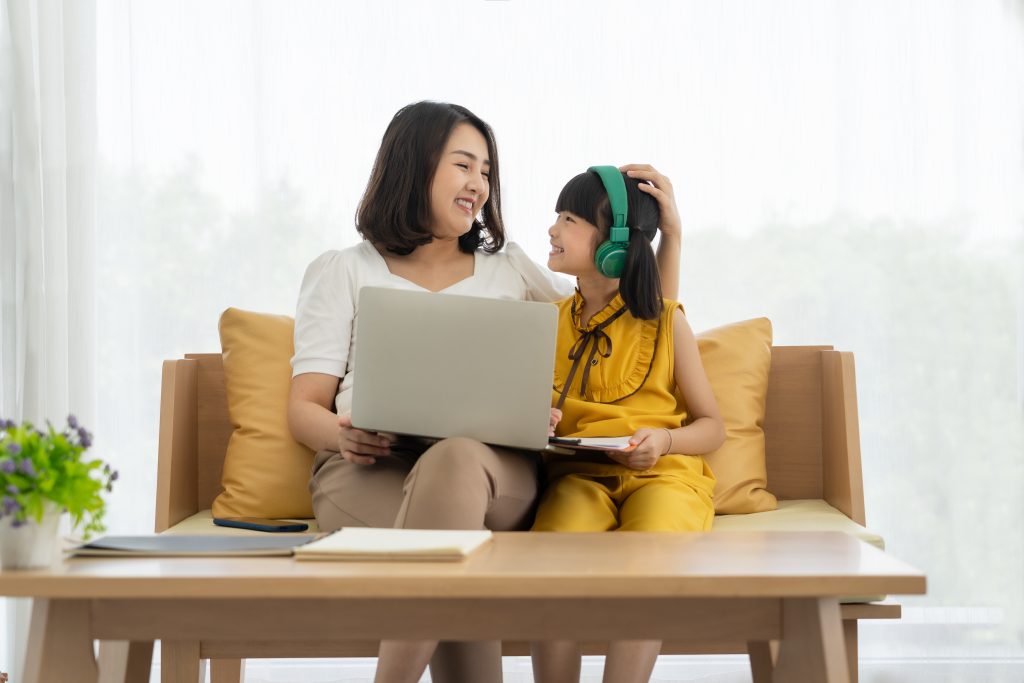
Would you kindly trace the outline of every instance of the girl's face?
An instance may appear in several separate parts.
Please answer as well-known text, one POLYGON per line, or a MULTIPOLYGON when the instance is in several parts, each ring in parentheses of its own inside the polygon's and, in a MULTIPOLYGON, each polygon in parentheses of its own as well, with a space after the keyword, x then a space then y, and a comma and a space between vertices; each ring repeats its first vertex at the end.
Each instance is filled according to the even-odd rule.
POLYGON ((578 277, 598 273, 594 258, 600 235, 596 226, 575 214, 567 211, 558 212, 556 221, 548 230, 552 245, 547 264, 552 271, 564 273, 578 277))
POLYGON ((434 236, 441 239, 459 237, 469 231, 475 218, 483 208, 489 196, 489 180, 490 164, 486 139, 474 126, 462 122, 454 128, 447 141, 431 183, 431 229, 434 236))

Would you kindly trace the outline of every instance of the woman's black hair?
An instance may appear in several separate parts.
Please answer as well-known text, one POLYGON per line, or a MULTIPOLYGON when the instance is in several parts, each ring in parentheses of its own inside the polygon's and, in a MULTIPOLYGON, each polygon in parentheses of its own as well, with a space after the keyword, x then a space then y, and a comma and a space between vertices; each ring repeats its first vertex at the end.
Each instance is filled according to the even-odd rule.
MULTIPOLYGON (((652 243, 660 221, 660 211, 656 199, 637 188, 640 182, 623 174, 627 192, 628 204, 627 224, 630 229, 627 256, 620 279, 619 291, 631 314, 638 319, 656 319, 663 310, 661 282, 652 243)), ((607 192, 600 178, 590 171, 577 175, 564 186, 556 202, 556 212, 568 211, 597 226, 600 238, 598 244, 608 239, 612 216, 607 192)))
POLYGON ((366 189, 357 209, 356 228, 363 237, 395 254, 407 255, 417 247, 433 240, 431 229, 431 184, 445 146, 454 128, 461 123, 472 125, 486 139, 489 161, 489 197, 481 212, 483 220, 474 220, 470 230, 459 238, 459 249, 468 254, 480 248, 489 253, 497 252, 505 244, 505 232, 501 215, 499 169, 496 141, 491 128, 481 119, 464 107, 454 104, 423 101, 405 106, 396 113, 385 131, 366 189))

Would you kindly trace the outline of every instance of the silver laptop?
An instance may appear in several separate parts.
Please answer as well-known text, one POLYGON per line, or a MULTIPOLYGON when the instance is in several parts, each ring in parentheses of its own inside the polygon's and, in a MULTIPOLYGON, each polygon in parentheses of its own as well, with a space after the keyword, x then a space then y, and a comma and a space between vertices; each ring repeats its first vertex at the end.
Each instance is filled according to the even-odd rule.
POLYGON ((551 304, 493 299, 382 288, 365 287, 360 290, 356 324, 355 377, 352 408, 352 424, 361 429, 438 438, 467 436, 487 444, 542 450, 547 445, 558 309, 551 304))

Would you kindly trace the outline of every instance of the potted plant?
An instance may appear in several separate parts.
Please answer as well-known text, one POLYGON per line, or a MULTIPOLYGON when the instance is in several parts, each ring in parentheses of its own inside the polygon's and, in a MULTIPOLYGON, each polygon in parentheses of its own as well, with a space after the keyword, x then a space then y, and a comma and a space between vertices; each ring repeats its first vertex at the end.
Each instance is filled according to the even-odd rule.
POLYGON ((65 430, 58 432, 48 422, 46 431, 36 429, 28 421, 19 425, 9 420, 0 420, 0 562, 4 568, 19 568, 49 566, 56 545, 59 519, 64 511, 70 514, 73 526, 87 538, 105 528, 102 522, 106 504, 100 493, 110 491, 119 474, 98 459, 89 460, 83 457, 92 444, 92 435, 70 414, 65 430))

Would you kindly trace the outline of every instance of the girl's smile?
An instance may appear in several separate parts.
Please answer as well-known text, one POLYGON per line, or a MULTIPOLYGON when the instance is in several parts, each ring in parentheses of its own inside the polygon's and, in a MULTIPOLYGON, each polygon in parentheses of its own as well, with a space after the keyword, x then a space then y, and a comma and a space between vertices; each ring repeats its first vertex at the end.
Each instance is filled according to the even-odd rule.
POLYGON ((596 226, 569 211, 563 211, 558 213, 555 223, 548 229, 551 247, 548 257, 548 266, 551 270, 577 276, 595 273, 594 254, 600 234, 596 226))

